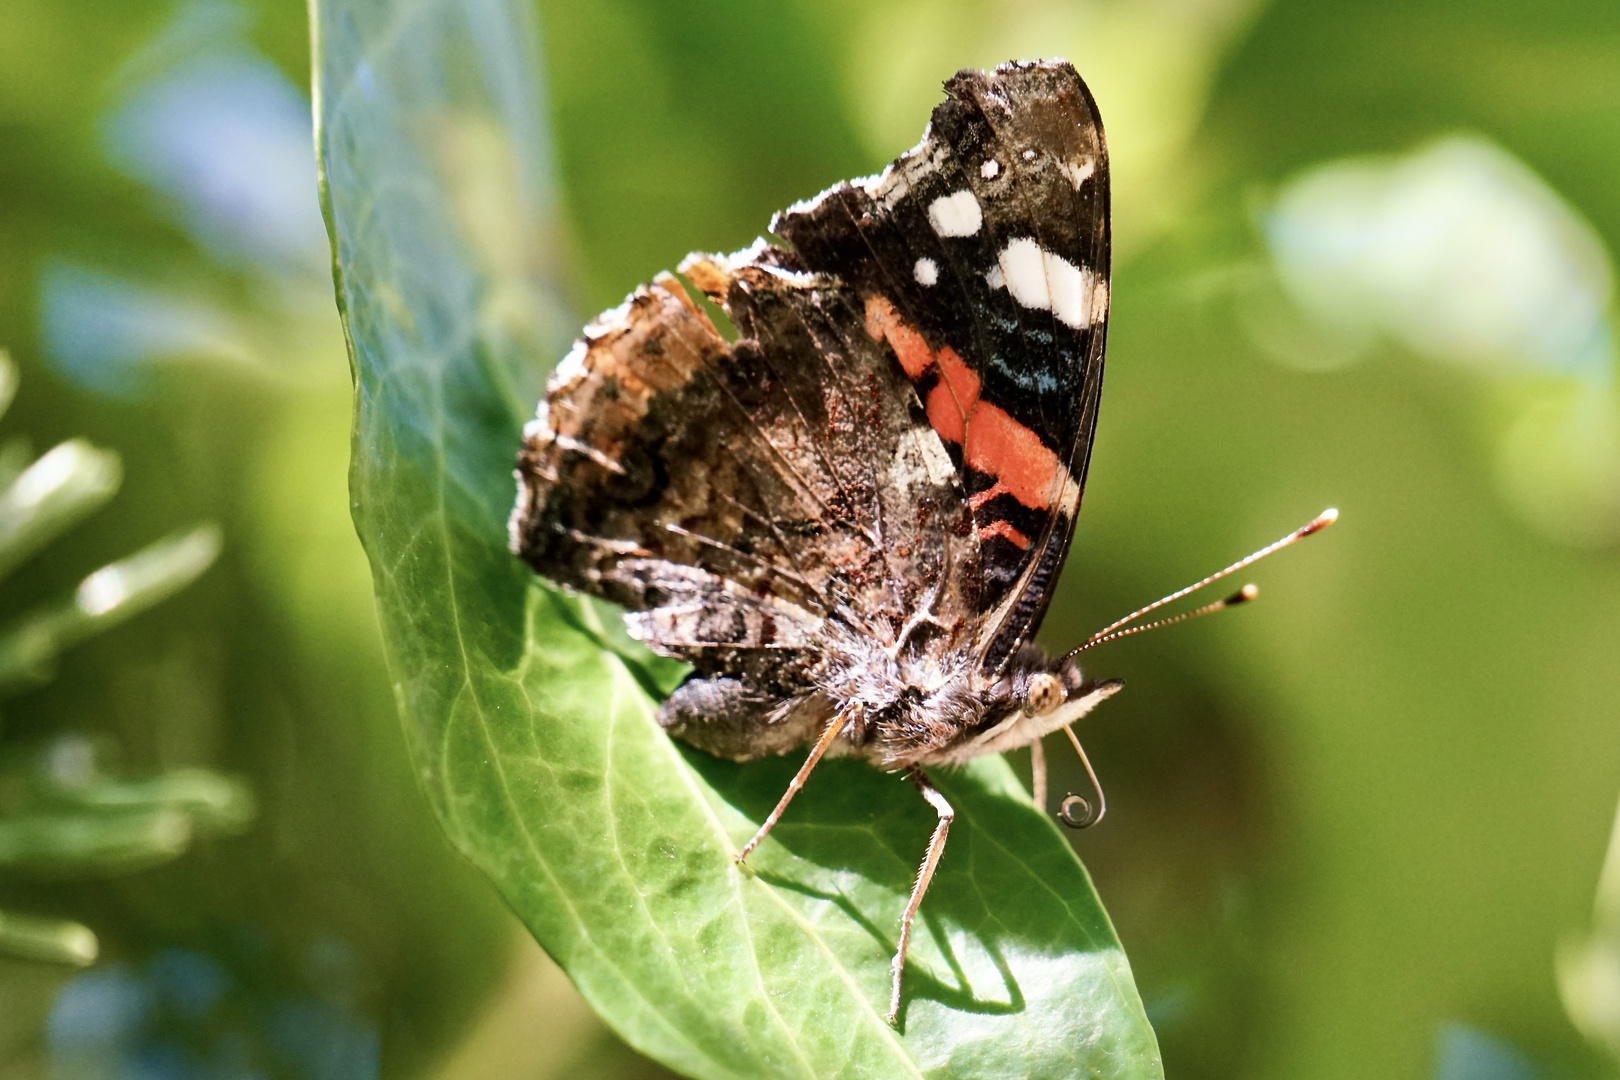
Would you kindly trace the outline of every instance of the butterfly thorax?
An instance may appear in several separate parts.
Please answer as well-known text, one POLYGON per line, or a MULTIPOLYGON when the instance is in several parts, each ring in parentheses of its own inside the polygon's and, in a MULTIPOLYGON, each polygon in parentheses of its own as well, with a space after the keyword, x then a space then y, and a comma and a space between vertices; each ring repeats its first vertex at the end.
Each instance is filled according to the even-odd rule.
POLYGON ((884 770, 903 769, 958 738, 963 731, 975 727, 983 717, 993 680, 985 678, 971 653, 969 643, 914 634, 895 644, 882 636, 859 632, 837 619, 831 619, 823 639, 827 652, 817 675, 815 693, 824 698, 833 715, 847 718, 846 734, 832 752, 862 756, 884 770))
POLYGON ((824 636, 830 650, 812 693, 832 717, 848 725, 831 752, 862 757, 883 770, 894 771, 914 765, 957 764, 981 755, 1022 747, 1075 720, 1119 687, 1119 683, 1087 683, 1071 657, 1052 658, 1036 645, 1022 645, 1001 672, 987 671, 968 643, 897 650, 877 638, 854 633, 842 625, 824 636))

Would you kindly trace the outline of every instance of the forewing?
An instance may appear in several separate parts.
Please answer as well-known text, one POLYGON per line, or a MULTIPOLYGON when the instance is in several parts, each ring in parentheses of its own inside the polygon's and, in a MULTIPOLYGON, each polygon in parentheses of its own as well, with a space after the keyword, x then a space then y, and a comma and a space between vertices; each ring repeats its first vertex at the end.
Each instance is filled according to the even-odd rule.
POLYGON ((844 183, 778 216, 772 228, 794 246, 796 265, 808 272, 836 275, 859 296, 869 333, 883 338, 924 402, 926 417, 960 469, 980 549, 977 607, 983 664, 996 671, 1038 625, 1069 544, 1085 480, 1102 382, 1110 271, 1109 174, 1105 138, 1093 98, 1071 66, 1063 61, 1001 65, 991 75, 966 70, 951 78, 922 143, 874 178, 844 183))

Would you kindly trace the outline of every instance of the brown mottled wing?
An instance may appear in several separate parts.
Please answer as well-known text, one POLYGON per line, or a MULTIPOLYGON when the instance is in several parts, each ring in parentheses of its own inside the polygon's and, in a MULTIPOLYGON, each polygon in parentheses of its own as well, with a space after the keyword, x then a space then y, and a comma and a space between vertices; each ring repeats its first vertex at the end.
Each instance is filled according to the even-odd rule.
POLYGON ((1069 63, 1059 61, 1002 65, 990 74, 965 70, 948 81, 923 142, 875 178, 844 183, 778 216, 772 228, 794 246, 797 265, 808 272, 835 274, 857 294, 925 402, 926 414, 961 470, 980 544, 979 641, 984 667, 996 672, 1039 625, 1069 544, 1085 481, 1102 382, 1110 265, 1109 176, 1105 139, 1094 99, 1069 63))
POLYGON ((553 376, 537 417, 527 427, 518 466, 519 500, 511 521, 513 548, 548 578, 625 606, 632 632, 658 651, 688 660, 705 673, 747 674, 757 691, 802 692, 822 620, 835 613, 860 631, 890 641, 925 595, 963 579, 946 568, 974 555, 960 479, 923 416, 919 400, 881 342, 866 334, 858 299, 837 280, 783 270, 773 249, 758 248, 728 259, 695 256, 682 266, 695 282, 724 301, 741 337, 729 344, 673 277, 663 275, 593 322, 553 376))

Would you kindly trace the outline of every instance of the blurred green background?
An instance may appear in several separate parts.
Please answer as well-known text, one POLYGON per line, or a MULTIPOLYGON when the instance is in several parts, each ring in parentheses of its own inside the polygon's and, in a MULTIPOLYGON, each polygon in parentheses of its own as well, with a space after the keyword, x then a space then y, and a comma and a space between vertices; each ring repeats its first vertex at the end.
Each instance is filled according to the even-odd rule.
MULTIPOLYGON (((1243 0, 669 3, 546 0, 538 6, 557 197, 550 273, 579 323, 690 250, 744 247, 779 207, 883 163, 916 141, 945 75, 1017 56, 1069 56, 1097 93, 1113 155, 1117 247, 1108 388, 1080 533, 1042 638, 1058 648, 1337 504, 1344 518, 1332 532, 1255 570, 1264 602, 1237 613, 1096 649, 1089 669, 1130 683, 1083 731, 1111 798, 1107 822, 1075 838, 1130 956, 1173 1078, 1614 1076, 1620 1037, 1620 857, 1593 905, 1620 786, 1620 401, 1614 392, 1613 265, 1620 211, 1620 6, 1590 2, 1254 2, 1243 0)), ((12 0, 0 8, 0 334, 22 376, 2 433, 42 450, 80 436, 123 459, 119 494, 0 584, 0 627, 72 592, 87 572, 201 520, 220 526, 218 562, 176 596, 65 654, 0 711, 0 834, 75 760, 111 785, 209 777, 257 806, 251 824, 204 828, 144 861, 110 852, 45 867, 0 853, 0 913, 81 923, 100 939, 93 965, 0 957, 0 1077, 654 1077, 668 1074, 617 1044, 436 830, 405 760, 345 487, 350 392, 313 183, 305 10, 293 2, 12 0)), ((1081 786, 1076 765, 1053 743, 1054 787, 1081 786)))

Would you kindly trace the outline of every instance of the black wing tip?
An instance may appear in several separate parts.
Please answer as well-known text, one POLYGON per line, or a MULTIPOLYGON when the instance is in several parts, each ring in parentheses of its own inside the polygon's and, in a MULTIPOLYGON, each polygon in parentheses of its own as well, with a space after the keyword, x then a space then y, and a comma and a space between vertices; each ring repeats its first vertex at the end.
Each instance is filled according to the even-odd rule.
POLYGON ((1085 83, 1071 62, 1062 58, 1032 60, 1022 59, 1005 61, 988 72, 972 68, 963 68, 944 81, 943 86, 948 96, 963 99, 977 90, 981 91, 1007 84, 1023 84, 1035 80, 1050 80, 1054 85, 1066 84, 1073 85, 1084 90, 1085 83))
POLYGON ((935 107, 931 126, 948 130, 953 115, 964 109, 984 113, 988 107, 991 112, 1008 112, 1013 102, 1029 103, 1024 107, 1042 107, 1037 102, 1076 102, 1090 127, 1095 129, 1099 146, 1106 159, 1106 143, 1100 111, 1092 91, 1069 60, 1058 58, 1042 60, 1011 60, 998 65, 988 73, 966 67, 944 82, 945 100, 935 107))

